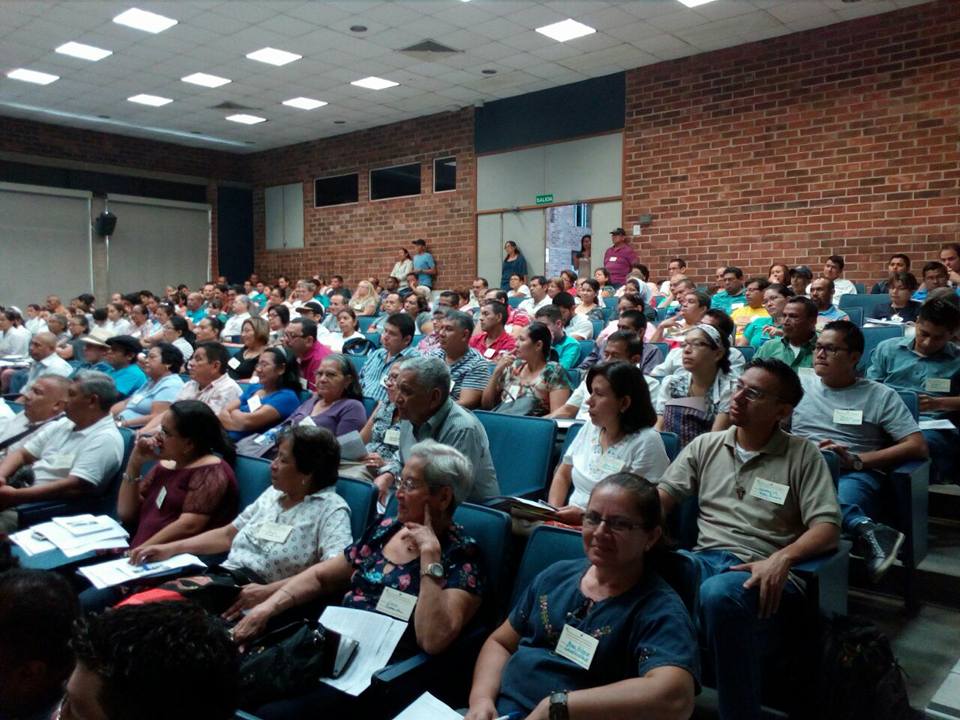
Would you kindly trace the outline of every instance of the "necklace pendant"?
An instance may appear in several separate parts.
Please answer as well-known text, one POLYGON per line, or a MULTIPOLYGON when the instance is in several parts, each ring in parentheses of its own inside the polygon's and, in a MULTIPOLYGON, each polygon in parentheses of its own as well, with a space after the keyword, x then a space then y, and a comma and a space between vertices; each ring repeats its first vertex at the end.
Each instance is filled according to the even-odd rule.
POLYGON ((745 494, 745 488, 739 485, 737 485, 735 489, 738 499, 742 501, 745 494))

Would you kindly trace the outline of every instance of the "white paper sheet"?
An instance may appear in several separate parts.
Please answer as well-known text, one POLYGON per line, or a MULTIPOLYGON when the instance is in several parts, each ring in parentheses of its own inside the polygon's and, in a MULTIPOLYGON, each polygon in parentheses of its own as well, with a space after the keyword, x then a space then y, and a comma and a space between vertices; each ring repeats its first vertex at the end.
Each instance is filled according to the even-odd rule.
POLYGON ((89 580, 94 587, 101 589, 118 585, 138 579, 166 574, 173 570, 191 566, 206 567, 196 556, 188 554, 180 554, 163 561, 132 566, 126 557, 80 568, 78 572, 89 580))
POLYGON ((45 552, 56 550, 56 546, 52 543, 45 539, 34 535, 33 528, 28 528, 17 532, 10 535, 10 539, 24 551, 29 556, 33 556, 45 552))
POLYGON ((372 675, 386 666, 407 627, 406 623, 381 614, 357 609, 330 606, 325 609, 320 618, 320 622, 327 628, 359 642, 359 646, 355 656, 346 671, 338 678, 326 678, 321 681, 352 696, 358 696, 370 686, 372 675))
POLYGON ((6 402, 6 401, 0 398, 0 419, 8 419, 12 418, 16 415, 13 410, 6 402))
POLYGON ((343 435, 337 437, 342 457, 349 460, 359 460, 366 456, 367 452, 361 436, 358 431, 352 431, 343 435))
POLYGON ((928 420, 920 420, 918 424, 921 430, 957 430, 956 426, 951 421, 944 419, 932 419, 928 420))
POLYGON ((90 527, 82 525, 76 527, 76 531, 84 530, 89 531, 79 536, 63 526, 63 521, 73 518, 56 518, 49 522, 39 524, 31 528, 35 537, 39 536, 51 542, 67 557, 76 557, 92 550, 118 548, 127 547, 129 534, 114 520, 106 516, 95 516, 99 529, 89 533, 90 527))
POLYGON ((115 530, 120 527, 117 522, 108 516, 95 516, 91 514, 79 514, 81 515, 53 518, 52 521, 57 526, 66 530, 76 537, 80 537, 94 533, 110 530, 115 530))
POLYGON ((400 713, 394 720, 462 720, 462 715, 429 693, 425 693, 400 713))

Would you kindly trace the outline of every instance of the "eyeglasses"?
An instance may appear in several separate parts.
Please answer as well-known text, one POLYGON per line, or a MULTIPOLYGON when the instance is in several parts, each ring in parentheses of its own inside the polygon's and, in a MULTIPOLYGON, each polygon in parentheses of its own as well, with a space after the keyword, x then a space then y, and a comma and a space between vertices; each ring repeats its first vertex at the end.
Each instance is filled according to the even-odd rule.
POLYGON ((822 345, 817 343, 814 348, 814 355, 825 354, 829 356, 835 357, 842 352, 849 352, 848 348, 841 347, 833 345, 822 345))
POLYGON ((595 529, 599 527, 601 523, 604 523, 609 531, 616 533, 625 533, 637 529, 643 528, 643 524, 634 522, 622 517, 603 517, 599 513, 592 511, 587 511, 583 517, 583 526, 588 528, 595 529))
POLYGON ((684 348, 689 347, 693 349, 713 349, 713 345, 705 341, 688 340, 681 343, 681 347, 684 348))
POLYGON ((419 483, 415 480, 409 479, 404 480, 398 477, 394 482, 393 487, 398 492, 402 490, 406 493, 415 491, 419 489, 428 487, 427 485, 419 483))
POLYGON ((770 393, 747 386, 742 381, 738 380, 735 384, 735 390, 734 394, 743 393, 747 399, 752 402, 762 400, 763 398, 770 397, 777 399, 780 399, 778 397, 770 393))
POLYGON ((290 340, 296 339, 304 337, 303 335, 291 333, 289 332, 284 332, 284 338, 290 340))

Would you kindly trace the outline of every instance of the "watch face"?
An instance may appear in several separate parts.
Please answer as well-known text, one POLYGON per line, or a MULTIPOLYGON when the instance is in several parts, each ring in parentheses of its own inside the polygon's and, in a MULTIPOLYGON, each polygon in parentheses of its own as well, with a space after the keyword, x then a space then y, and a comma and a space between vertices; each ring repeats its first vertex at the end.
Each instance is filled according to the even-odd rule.
POLYGON ((425 573, 429 575, 434 578, 440 579, 444 577, 444 570, 442 565, 438 563, 430 563, 426 568, 425 573))

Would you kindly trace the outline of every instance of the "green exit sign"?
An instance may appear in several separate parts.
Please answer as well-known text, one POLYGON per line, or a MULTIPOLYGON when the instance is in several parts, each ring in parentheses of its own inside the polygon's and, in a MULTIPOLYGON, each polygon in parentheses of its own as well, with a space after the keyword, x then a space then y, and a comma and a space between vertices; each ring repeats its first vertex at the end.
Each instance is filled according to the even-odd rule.
POLYGON ((554 194, 543 194, 536 196, 536 204, 538 205, 551 204, 554 200, 554 194))

